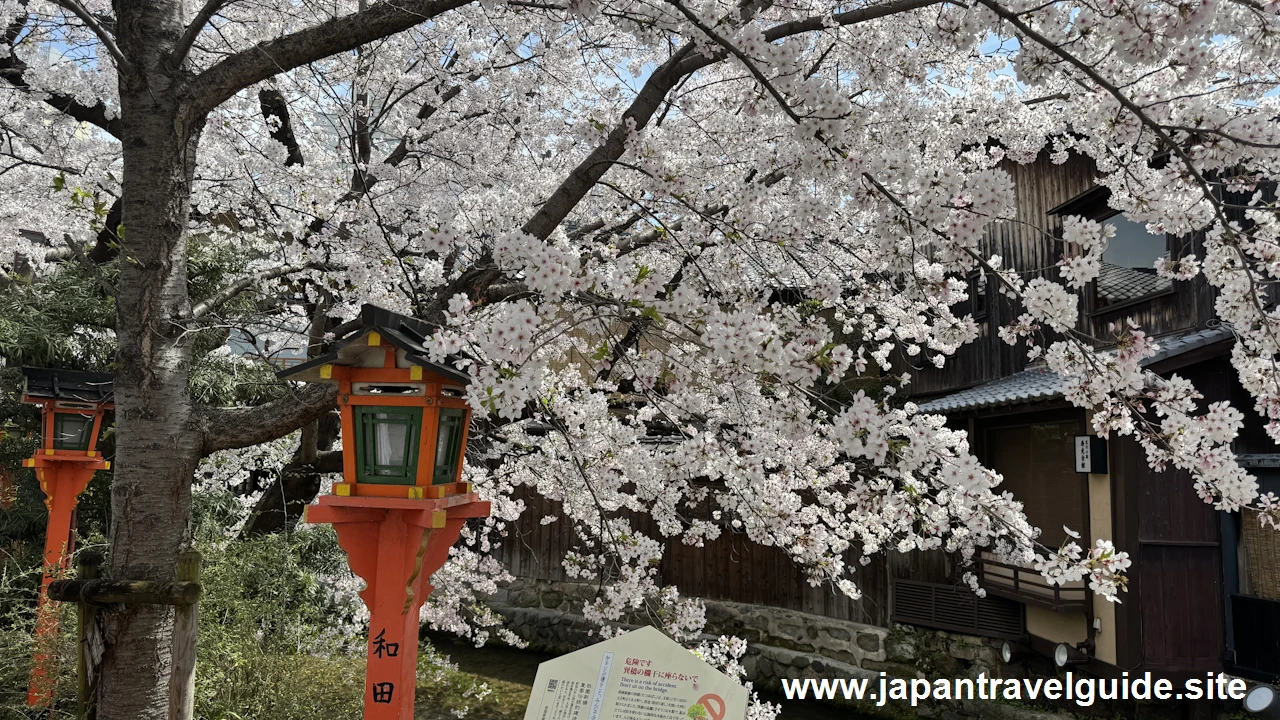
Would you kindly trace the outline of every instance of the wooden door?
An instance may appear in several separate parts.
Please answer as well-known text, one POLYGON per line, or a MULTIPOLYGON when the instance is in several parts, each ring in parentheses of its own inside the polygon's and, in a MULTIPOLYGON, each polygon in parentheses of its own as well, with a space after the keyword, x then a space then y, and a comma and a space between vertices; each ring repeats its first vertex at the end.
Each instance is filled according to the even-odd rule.
POLYGON ((1132 514, 1126 520, 1136 526, 1135 586, 1124 602, 1133 604, 1130 610, 1140 622, 1141 661, 1145 669, 1180 674, 1222 670, 1223 620, 1222 557, 1217 510, 1201 501, 1192 488, 1192 482, 1185 472, 1154 473, 1146 464, 1144 451, 1130 440, 1114 441, 1116 465, 1112 473, 1122 473, 1124 483, 1132 483, 1136 496, 1132 514))

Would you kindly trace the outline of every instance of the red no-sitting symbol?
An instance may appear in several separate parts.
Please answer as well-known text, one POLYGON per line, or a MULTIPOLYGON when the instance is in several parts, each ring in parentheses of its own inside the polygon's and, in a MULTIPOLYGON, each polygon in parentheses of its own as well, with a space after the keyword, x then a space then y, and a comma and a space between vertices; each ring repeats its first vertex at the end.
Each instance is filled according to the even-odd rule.
POLYGON ((707 711, 709 720, 723 720, 726 713, 726 703, 720 696, 713 694, 705 694, 697 702, 707 711))

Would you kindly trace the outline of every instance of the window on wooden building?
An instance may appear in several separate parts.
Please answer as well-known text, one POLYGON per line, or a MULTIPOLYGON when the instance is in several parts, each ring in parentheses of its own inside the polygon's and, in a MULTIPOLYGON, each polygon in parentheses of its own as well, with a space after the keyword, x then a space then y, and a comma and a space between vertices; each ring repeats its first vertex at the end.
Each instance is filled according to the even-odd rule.
POLYGON ((1168 246, 1165 234, 1155 235, 1148 232, 1145 224, 1132 221, 1117 213, 1100 221, 1115 227, 1115 234, 1110 240, 1102 255, 1099 275, 1095 284, 1096 297, 1099 307, 1130 302, 1168 291, 1173 287, 1171 281, 1157 274, 1154 265, 1158 259, 1168 256, 1168 246))
POLYGON ((988 282, 984 273, 974 272, 969 275, 968 282, 972 316, 975 321, 984 320, 988 314, 988 282))
MULTIPOLYGON (((1074 467, 1074 439, 1082 430, 1080 422, 1043 422, 1016 426, 988 428, 982 436, 987 466, 1003 475, 1003 483, 995 488, 997 492, 1010 492, 1023 506, 1025 516, 1031 525, 1040 529, 1039 542, 1051 548, 1057 548, 1068 538, 1064 527, 1087 537, 1087 488, 1085 476, 1076 473, 1074 467)), ((1005 563, 984 554, 979 565, 980 581, 989 593, 1066 612, 1083 611, 1087 601, 1085 583, 1078 581, 1058 586, 1049 584, 1034 570, 1005 563)))
POLYGON ((1066 538, 1063 525, 1083 534, 1087 509, 1085 476, 1076 473, 1074 466, 1074 437, 1082 431, 1079 422, 1022 425, 988 429, 985 434, 985 448, 988 466, 1003 476, 1003 482, 995 490, 1011 492, 1022 504, 1028 521, 1043 531, 1039 541, 1056 549, 1066 538))
POLYGON ((1098 278, 1092 285, 1094 307, 1098 309, 1131 304, 1172 291, 1172 281, 1158 275, 1154 267, 1158 259, 1169 256, 1169 242, 1166 235, 1149 233, 1145 224, 1131 220, 1108 205, 1111 193, 1107 187, 1096 187, 1049 211, 1050 215, 1067 216, 1079 216, 1116 227, 1113 235, 1102 255, 1098 278))
MULTIPOLYGON (((1280 532, 1263 525, 1254 511, 1245 510, 1227 522, 1229 539, 1234 534, 1235 568, 1227 567, 1229 614, 1231 630, 1229 655, 1232 672, 1255 679, 1274 682, 1280 679, 1280 532)), ((1280 491, 1280 468, 1258 468, 1253 470, 1258 479, 1262 493, 1280 491)))

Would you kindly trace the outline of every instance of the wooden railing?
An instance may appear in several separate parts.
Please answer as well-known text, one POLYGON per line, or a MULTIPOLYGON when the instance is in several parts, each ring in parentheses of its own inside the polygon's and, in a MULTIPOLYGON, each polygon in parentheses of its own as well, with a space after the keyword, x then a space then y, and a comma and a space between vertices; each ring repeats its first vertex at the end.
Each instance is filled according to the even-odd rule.
POLYGON ((891 618, 894 622, 934 628, 971 635, 1016 640, 1025 638, 1024 605, 992 594, 981 598, 966 586, 895 579, 893 583, 891 618))
POLYGON ((978 564, 980 585, 990 594, 1044 607, 1060 612, 1080 612, 1086 609, 1088 599, 1084 581, 1078 581, 1061 586, 1051 584, 1037 571, 1031 568, 1014 565, 998 561, 984 554, 978 564))

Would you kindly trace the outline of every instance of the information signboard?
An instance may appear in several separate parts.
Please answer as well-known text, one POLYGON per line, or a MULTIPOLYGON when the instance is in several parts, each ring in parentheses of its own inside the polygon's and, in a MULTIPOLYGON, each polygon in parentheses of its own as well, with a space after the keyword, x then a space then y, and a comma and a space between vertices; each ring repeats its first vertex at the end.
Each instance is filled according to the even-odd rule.
POLYGON ((749 694, 744 687, 703 661, 655 628, 645 627, 540 664, 524 720, 745 720, 749 694))

